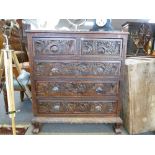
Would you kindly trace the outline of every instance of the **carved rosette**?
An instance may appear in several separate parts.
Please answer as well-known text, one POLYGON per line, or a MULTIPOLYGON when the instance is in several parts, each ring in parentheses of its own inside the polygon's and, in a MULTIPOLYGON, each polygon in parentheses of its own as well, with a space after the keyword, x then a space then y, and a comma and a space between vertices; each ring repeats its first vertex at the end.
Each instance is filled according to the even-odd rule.
POLYGON ((75 76, 73 75, 81 76, 90 75, 95 76, 114 75, 119 75, 120 73, 120 62, 78 62, 57 62, 59 63, 55 62, 50 63, 48 62, 36 62, 34 66, 35 70, 37 76, 75 76))
POLYGON ((47 55, 45 54, 54 55, 74 55, 75 53, 75 49, 76 41, 73 39, 49 39, 49 38, 47 39, 43 38, 45 39, 34 40, 34 50, 36 55, 47 55))
POLYGON ((61 102, 43 101, 39 101, 38 105, 38 112, 42 114, 46 114, 63 113, 74 114, 79 113, 83 114, 87 113, 92 114, 103 114, 114 113, 116 109, 116 103, 114 102, 97 102, 99 103, 93 102, 61 102))
POLYGON ((109 39, 100 39, 98 40, 83 40, 81 41, 82 47, 81 49, 82 55, 98 55, 113 56, 120 56, 121 49, 122 44, 121 40, 109 39))
POLYGON ((65 82, 36 82, 36 95, 41 96, 95 96, 112 95, 116 95, 118 90, 118 84, 116 83, 87 83, 65 82))

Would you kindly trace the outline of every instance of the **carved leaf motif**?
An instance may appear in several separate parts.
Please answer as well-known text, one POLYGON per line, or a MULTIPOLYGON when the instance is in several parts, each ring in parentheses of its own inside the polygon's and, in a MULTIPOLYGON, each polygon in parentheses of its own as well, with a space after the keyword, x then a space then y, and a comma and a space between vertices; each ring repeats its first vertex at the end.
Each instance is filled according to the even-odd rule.
POLYGON ((39 107, 38 111, 41 113, 48 113, 50 108, 50 105, 49 107, 50 103, 44 102, 46 103, 42 102, 44 103, 40 102, 39 104, 39 105, 38 109, 39 107))
POLYGON ((38 107, 39 113, 66 113, 70 114, 79 113, 88 113, 92 114, 101 113, 106 114, 110 113, 115 112, 116 108, 116 103, 114 102, 106 102, 108 103, 100 102, 96 103, 92 102, 50 102, 52 101, 47 102, 39 101, 38 107))
POLYGON ((85 84, 81 84, 83 83, 79 84, 76 86, 77 92, 78 93, 80 93, 81 94, 86 92, 87 90, 87 85, 85 84))
POLYGON ((73 62, 67 63, 60 63, 52 62, 54 63, 42 62, 43 63, 37 62, 39 63, 35 63, 35 67, 36 73, 38 76, 59 76, 64 75, 68 76, 68 75, 72 76, 77 75, 81 76, 82 75, 118 75, 120 74, 120 63, 104 62, 89 62, 85 63, 81 62, 82 63, 78 62, 74 63, 73 62))
POLYGON ((57 45, 54 45, 50 46, 50 51, 54 53, 55 53, 59 51, 59 47, 57 45))
POLYGON ((58 82, 54 83, 50 82, 37 82, 36 85, 36 94, 40 96, 82 96, 90 96, 98 95, 96 96, 109 95, 115 95, 117 92, 117 87, 118 87, 117 83, 87 83, 65 82, 58 82))
POLYGON ((67 112, 74 113, 76 106, 75 108, 76 104, 75 104, 71 102, 72 103, 65 103, 67 104, 63 103, 62 102, 62 106, 63 112, 67 112))
POLYGON ((82 41, 82 52, 83 50, 85 54, 91 54, 93 51, 93 41, 91 40, 89 41, 82 41))
POLYGON ((63 55, 68 54, 74 55, 75 53, 75 40, 71 39, 51 39, 53 38, 49 39, 45 39, 45 38, 41 40, 34 40, 34 47, 35 53, 40 55, 44 54, 61 55, 59 54, 63 55))
POLYGON ((121 42, 122 41, 115 40, 102 39, 98 40, 82 40, 82 55, 107 55, 120 56, 121 42))
POLYGON ((87 103, 82 103, 78 105, 77 104, 75 111, 80 112, 89 112, 91 108, 91 105, 87 103))
POLYGON ((45 47, 45 42, 40 40, 39 40, 34 43, 35 45, 34 44, 35 48, 35 52, 39 54, 41 54, 41 50, 42 52, 45 47))

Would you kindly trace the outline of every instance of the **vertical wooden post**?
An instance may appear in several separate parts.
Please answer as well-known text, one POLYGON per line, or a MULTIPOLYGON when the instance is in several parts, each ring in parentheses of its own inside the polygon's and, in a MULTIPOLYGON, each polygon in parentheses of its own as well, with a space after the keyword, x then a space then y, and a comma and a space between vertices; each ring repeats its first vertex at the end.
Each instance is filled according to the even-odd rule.
POLYGON ((4 59, 5 73, 6 86, 7 94, 8 104, 9 108, 9 112, 12 112, 9 115, 12 120, 12 127, 13 135, 16 135, 15 120, 15 104, 14 95, 13 80, 12 62, 12 50, 6 49, 1 50, 3 51, 4 55, 4 59))
POLYGON ((15 51, 13 51, 12 53, 12 57, 14 62, 14 65, 15 63, 19 76, 21 72, 21 68, 19 62, 15 53, 15 51))
POLYGON ((4 66, 4 62, 3 51, 0 51, 0 81, 1 81, 3 74, 4 66))

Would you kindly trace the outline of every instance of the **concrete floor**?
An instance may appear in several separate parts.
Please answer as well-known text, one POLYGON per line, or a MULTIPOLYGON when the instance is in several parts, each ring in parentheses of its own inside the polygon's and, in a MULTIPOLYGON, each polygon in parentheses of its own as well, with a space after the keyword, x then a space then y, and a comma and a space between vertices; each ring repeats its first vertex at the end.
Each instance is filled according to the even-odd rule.
MULTIPOLYGON (((81 134, 79 135, 114 135, 112 124, 64 124, 58 123, 60 124, 56 124, 52 123, 54 124, 43 124, 40 132, 39 135, 64 135, 68 134, 75 135, 81 134)), ((16 113, 16 125, 19 126, 28 126, 28 131, 27 129, 26 135, 32 135, 32 130, 31 121, 33 117, 32 110, 32 106, 30 100, 29 101, 26 97, 24 100, 24 102, 20 102, 19 94, 17 91, 15 94, 16 110, 20 110, 20 112, 16 113)), ((5 113, 3 96, 4 95, 0 94, 0 125, 11 125, 11 119, 5 113)), ((123 127, 122 129, 122 135, 126 135, 128 134, 126 130, 123 127)), ((150 132, 146 133, 143 134, 153 134, 150 132)))

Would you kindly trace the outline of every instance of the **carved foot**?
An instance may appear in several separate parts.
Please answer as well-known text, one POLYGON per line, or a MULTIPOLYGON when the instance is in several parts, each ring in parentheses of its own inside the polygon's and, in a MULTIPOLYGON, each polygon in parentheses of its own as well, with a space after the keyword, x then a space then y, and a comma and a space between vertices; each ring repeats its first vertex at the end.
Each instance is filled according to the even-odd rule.
POLYGON ((32 132, 34 134, 38 134, 40 131, 41 127, 41 123, 36 122, 32 122, 33 127, 32 132))
POLYGON ((121 134, 122 133, 121 126, 122 128, 122 124, 120 123, 115 123, 114 126, 114 132, 117 134, 121 134))

